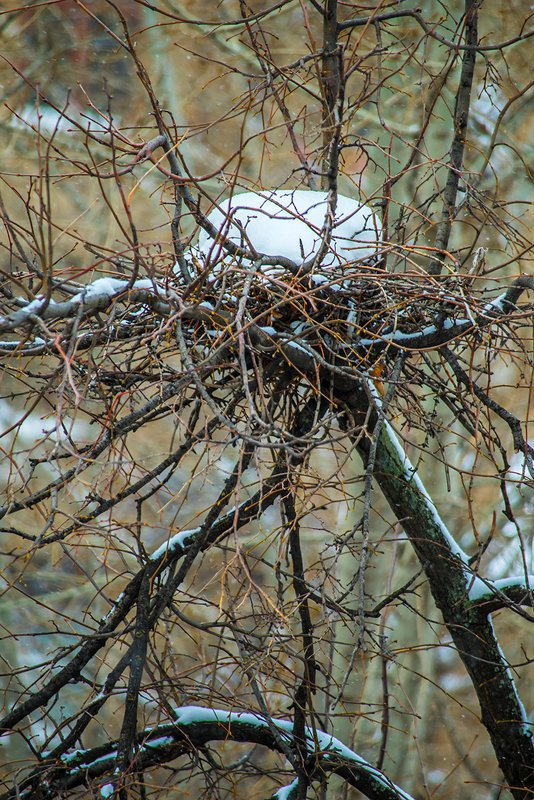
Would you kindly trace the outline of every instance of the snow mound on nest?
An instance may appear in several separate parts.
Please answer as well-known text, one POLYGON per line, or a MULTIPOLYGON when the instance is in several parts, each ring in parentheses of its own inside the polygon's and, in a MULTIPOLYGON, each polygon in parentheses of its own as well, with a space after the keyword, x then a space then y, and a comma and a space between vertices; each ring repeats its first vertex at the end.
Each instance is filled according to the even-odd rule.
MULTIPOLYGON (((321 245, 321 234, 328 209, 327 193, 308 190, 279 190, 270 192, 255 193, 251 192, 241 193, 221 202, 218 208, 209 214, 208 219, 226 239, 249 250, 251 244, 258 254, 272 256, 283 256, 299 264, 310 259, 317 254, 321 245)), ((349 197, 338 195, 333 229, 329 249, 322 262, 323 266, 329 267, 375 256, 379 244, 381 225, 371 208, 349 197)), ((198 249, 204 259, 218 255, 221 247, 203 230, 199 234, 198 249)))

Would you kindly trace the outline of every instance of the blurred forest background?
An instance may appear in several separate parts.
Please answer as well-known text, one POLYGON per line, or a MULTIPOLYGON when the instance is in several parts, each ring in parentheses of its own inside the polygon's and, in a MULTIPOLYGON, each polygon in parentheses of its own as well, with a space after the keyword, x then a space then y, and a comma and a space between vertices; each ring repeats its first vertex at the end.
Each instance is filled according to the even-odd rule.
MULTIPOLYGON (((175 210, 174 185, 150 165, 118 178, 118 172, 157 131, 147 89, 146 73, 204 212, 233 185, 242 189, 299 188, 324 154, 324 96, 316 59, 324 35, 317 2, 288 2, 220 0, 116 0, 29 3, 0 10, 0 196, 3 217, 12 220, 39 271, 46 265, 57 281, 88 283, 102 277, 129 278, 137 251, 139 276, 173 284, 175 256, 170 226, 175 210), (137 62, 123 45, 126 25, 137 62)), ((234 468, 236 444, 230 435, 207 433, 154 490, 134 494, 79 526, 74 523, 96 497, 113 497, 154 469, 188 434, 194 389, 185 404, 173 403, 115 445, 57 494, 2 520, 0 592, 0 678, 6 711, 45 683, 108 612, 147 556, 180 530, 196 529, 234 468), (70 533, 37 546, 59 529, 70 533)), ((363 641, 357 618, 326 604, 313 608, 317 655, 331 681, 319 711, 328 730, 416 798, 508 798, 470 682, 435 607, 413 549, 377 491, 373 494, 365 587, 368 615, 363 641), (409 582, 401 601, 379 607, 382 599, 409 582)), ((388 273, 400 273, 429 266, 442 206, 439 189, 446 181, 462 52, 464 3, 422 1, 413 15, 394 17, 407 3, 339 4, 339 20, 391 14, 391 18, 341 30, 347 80, 338 191, 367 202, 384 221, 388 273)), ((272 715, 286 717, 299 664, 298 611, 287 593, 289 556, 280 507, 274 503, 259 519, 200 555, 182 585, 183 618, 169 606, 151 640, 140 701, 138 728, 158 724, 172 706, 193 704, 246 710, 256 704, 236 623, 253 653, 254 673, 272 715)), ((472 274, 477 290, 491 297, 521 274, 534 274, 532 245, 534 144, 533 11, 527 0, 490 0, 480 4, 478 35, 480 46, 473 84, 466 147, 446 265, 450 273, 472 274)), ((0 479, 8 505, 58 478, 101 433, 102 419, 128 414, 176 378, 183 366, 177 344, 162 322, 157 341, 140 335, 138 348, 101 342, 69 376, 60 357, 44 352, 19 357, 1 342, 0 427, 0 479)), ((514 451, 511 433, 494 419, 500 443, 511 459, 503 514, 503 468, 483 421, 470 437, 442 398, 416 385, 395 419, 407 452, 456 540, 490 579, 534 572, 532 544, 533 494, 522 456, 514 451)), ((307 581, 322 597, 343 599, 356 608, 362 539, 356 528, 365 504, 362 464, 342 435, 316 445, 300 476, 298 507, 307 581)), ((2 739, 0 775, 5 793, 34 765, 35 752, 56 748, 71 721, 97 694, 106 675, 126 650, 129 633, 125 628, 54 702, 26 719, 23 734, 2 739)), ((248 761, 206 782, 213 765, 200 757, 193 771, 174 765, 151 773, 143 796, 175 797, 180 790, 207 797, 268 797, 287 778, 283 758, 254 748, 248 761)), ((528 305, 519 337, 482 342, 478 355, 490 395, 518 417, 528 440, 532 400, 532 307, 528 305)), ((532 618, 504 610, 492 618, 527 712, 534 709, 532 618)), ((85 748, 119 737, 124 687, 122 683, 83 735, 85 748)), ((17 259, 10 231, 1 230, 1 275, 27 300, 41 289, 17 259)), ((264 453, 240 474, 241 491, 252 496, 275 458, 264 453)), ((184 206, 180 232, 186 245, 199 231, 193 214, 184 206)), ((222 764, 239 761, 244 746, 227 741, 217 751, 222 764)), ((323 797, 361 797, 338 777, 323 797)))

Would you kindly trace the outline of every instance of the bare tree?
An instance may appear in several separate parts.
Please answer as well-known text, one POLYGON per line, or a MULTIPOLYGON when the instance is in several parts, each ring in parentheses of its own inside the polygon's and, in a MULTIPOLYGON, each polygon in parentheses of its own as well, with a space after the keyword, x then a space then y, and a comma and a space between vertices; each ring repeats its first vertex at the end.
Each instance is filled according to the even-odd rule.
POLYGON ((174 797, 177 790, 208 797, 517 798, 534 797, 531 661, 533 448, 527 439, 532 387, 532 89, 528 68, 534 31, 530 5, 518 2, 506 16, 498 2, 369 6, 333 1, 225 2, 41 2, 3 13, 2 221, 1 301, 3 533, 2 600, 3 763, 1 798, 174 797))

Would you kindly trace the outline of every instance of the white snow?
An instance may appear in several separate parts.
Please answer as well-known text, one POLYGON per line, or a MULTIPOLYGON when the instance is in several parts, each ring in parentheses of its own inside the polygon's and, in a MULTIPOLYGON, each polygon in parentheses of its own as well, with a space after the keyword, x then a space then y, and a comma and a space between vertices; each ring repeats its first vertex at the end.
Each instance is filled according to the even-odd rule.
POLYGON ((310 329, 311 325, 305 321, 291 321, 289 328, 293 331, 295 335, 300 335, 306 330, 310 329))
MULTIPOLYGON (((175 725, 184 726, 200 723, 211 723, 215 721, 229 726, 233 723, 243 723, 266 729, 273 725, 290 741, 293 731, 293 721, 270 717, 269 722, 261 715, 248 712, 234 712, 223 709, 213 709, 197 706, 186 706, 175 709, 175 725)), ((413 797, 391 782, 382 772, 330 734, 306 726, 305 731, 306 740, 310 754, 315 753, 318 746, 323 755, 335 754, 359 766, 382 785, 397 793, 399 800, 413 800, 413 797)), ((93 766, 117 757, 115 750, 97 759, 91 759, 89 755, 90 751, 76 750, 62 757, 63 763, 68 764, 85 756, 85 760, 80 761, 77 769, 93 766)), ((174 740, 173 736, 167 735, 145 742, 143 746, 147 748, 172 744, 174 740)), ((275 795, 279 800, 286 800, 290 792, 297 784, 296 780, 287 786, 280 788, 275 795)), ((110 783, 100 788, 100 795, 105 798, 110 797, 113 792, 113 785, 110 783)), ((145 734, 150 733, 153 729, 147 728, 145 734)))
POLYGON ((321 285, 328 284, 328 280, 327 276, 321 275, 313 275, 312 278, 312 283, 316 285, 321 285))
POLYGON ((171 553, 179 547, 183 548, 187 540, 199 533, 200 528, 188 530, 182 530, 155 550, 149 558, 154 561, 157 560, 167 553, 171 553))
POLYGON ((92 296, 105 295, 112 295, 123 289, 127 285, 127 281, 109 277, 96 279, 93 283, 89 284, 80 292, 71 298, 72 302, 80 302, 92 296))
MULTIPOLYGON (((94 759, 89 759, 90 751, 76 750, 71 753, 60 757, 63 762, 68 764, 81 756, 87 755, 87 759, 80 762, 80 764, 76 765, 76 769, 87 768, 116 759, 117 753, 115 749, 104 755, 94 759)), ((74 772, 71 769, 70 773, 74 772)))
MULTIPOLYGON (((36 299, 30 302, 24 307, 24 311, 28 314, 36 313, 40 310, 43 305, 45 300, 44 296, 41 294, 36 296, 36 299)), ((54 300, 50 300, 50 304, 54 304, 54 300)))
POLYGON ((467 562, 468 558, 466 553, 460 547, 441 518, 432 500, 420 478, 415 468, 411 463, 403 449, 391 425, 386 420, 385 425, 390 439, 403 463, 404 471, 404 478, 408 483, 413 482, 419 492, 425 500, 425 504, 432 516, 434 522, 441 532, 448 543, 453 553, 459 557, 462 561, 467 562))
POLYGON ((420 338, 430 336, 443 330, 448 330, 458 325, 463 325, 471 321, 465 319, 455 320, 447 319, 441 324, 439 328, 433 324, 419 330, 408 332, 404 332, 400 330, 395 330, 385 334, 378 334, 372 338, 363 338, 358 340, 359 345, 365 347, 369 347, 376 344, 377 340, 398 343, 418 337, 420 338))
POLYGON ((480 581, 476 586, 471 587, 469 594, 469 600, 476 601, 483 597, 492 595, 494 589, 505 592, 508 588, 517 587, 523 588, 527 593, 527 581, 530 588, 534 591, 534 575, 530 575, 513 576, 506 578, 501 578, 487 581, 487 582, 480 581))
MULTIPOLYGON (((327 193, 308 190, 280 190, 269 192, 246 192, 225 200, 207 218, 229 241, 250 250, 247 238, 257 253, 272 256, 283 256, 299 264, 313 257, 319 251, 322 241, 321 234, 328 209, 327 193)), ((334 225, 329 249, 322 262, 322 266, 330 266, 376 255, 382 227, 371 208, 349 197, 338 194, 334 225)), ((199 236, 198 249, 205 258, 213 248, 218 252, 218 247, 207 233, 202 230, 199 236)))
MULTIPOLYGON (((363 338, 359 339, 358 344, 363 347, 371 347, 379 340, 385 342, 390 341, 394 343, 401 343, 416 337, 419 339, 430 336, 445 330, 449 330, 457 326, 476 325, 476 322, 471 318, 447 318, 441 323, 439 327, 434 324, 429 325, 421 329, 410 332, 404 332, 397 329, 384 334, 378 334, 372 338, 363 338)), ((506 296, 506 292, 502 294, 485 304, 482 310, 482 315, 493 311, 501 313, 504 309, 504 303, 506 296)))
POLYGON ((170 736, 164 736, 156 739, 151 740, 144 742, 144 748, 153 748, 173 744, 175 740, 170 736))
MULTIPOLYGON (((98 279, 87 285, 82 291, 71 298, 71 302, 81 302, 91 297, 102 295, 112 296, 126 288, 130 282, 126 280, 108 277, 98 279)), ((139 279, 133 283, 131 289, 153 289, 155 284, 149 279, 139 279)))
POLYGON ((501 294, 486 304, 483 309, 484 312, 489 312, 495 310, 502 313, 504 306, 504 302, 506 298, 506 292, 501 294))
POLYGON ((298 783, 298 777, 290 784, 280 788, 273 796, 279 800, 287 800, 291 792, 297 787, 298 783))
POLYGON ((313 351, 312 349, 298 343, 299 342, 293 341, 287 341, 285 344, 290 347, 303 352, 308 355, 313 355, 313 351))

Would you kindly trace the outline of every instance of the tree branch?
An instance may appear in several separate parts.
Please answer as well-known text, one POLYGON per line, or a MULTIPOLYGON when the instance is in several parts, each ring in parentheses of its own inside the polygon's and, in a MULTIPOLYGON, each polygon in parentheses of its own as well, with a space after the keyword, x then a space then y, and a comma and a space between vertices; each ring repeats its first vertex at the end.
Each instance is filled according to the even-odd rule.
MULTIPOLYGON (((194 758, 196 751, 203 748, 211 741, 233 741, 259 744, 275 752, 280 752, 280 745, 266 721, 260 714, 234 712, 221 709, 189 706, 175 710, 176 718, 173 724, 161 725, 139 732, 137 740, 136 770, 143 772, 186 755, 194 758)), ((413 800, 411 796, 390 781, 384 773, 374 767, 334 737, 321 731, 305 728, 307 752, 317 763, 317 780, 321 780, 325 771, 336 773, 371 800, 413 800)), ((18 789, 17 800, 29 800, 36 797, 33 793, 39 785, 39 800, 52 800, 65 792, 80 786, 88 786, 112 772, 116 758, 118 742, 111 742, 103 746, 83 751, 64 758, 61 767, 46 772, 41 769, 36 775, 26 779, 18 789)), ((277 718, 270 719, 288 743, 292 742, 292 722, 277 718)), ((10 800, 16 795, 14 790, 0 795, 0 800, 10 800)))
POLYGON ((476 57, 476 51, 475 47, 478 42, 478 6, 479 0, 465 0, 465 38, 469 49, 465 50, 462 61, 462 68, 459 85, 456 96, 454 115, 454 132, 450 154, 450 163, 447 181, 442 194, 443 208, 441 219, 437 226, 435 244, 437 252, 428 269, 429 274, 436 275, 440 273, 443 267, 443 262, 446 255, 453 221, 456 215, 455 205, 459 181, 462 173, 463 156, 466 140, 472 86, 476 57))
MULTIPOLYGON (((481 607, 473 607, 469 600, 469 591, 485 594, 485 584, 470 572, 468 560, 446 528, 415 470, 407 459, 390 426, 386 424, 381 432, 375 456, 374 475, 386 499, 402 525, 426 573, 433 597, 471 679, 479 700, 483 722, 489 734, 501 768, 515 800, 526 800, 534 789, 534 748, 530 731, 507 663, 497 641, 491 624, 481 607)), ((344 400, 355 414, 361 416, 368 410, 368 400, 361 389, 344 400)), ((369 456, 370 443, 368 437, 359 437, 357 449, 365 464, 369 456)), ((370 423, 372 429, 377 416, 373 413, 370 423)))

